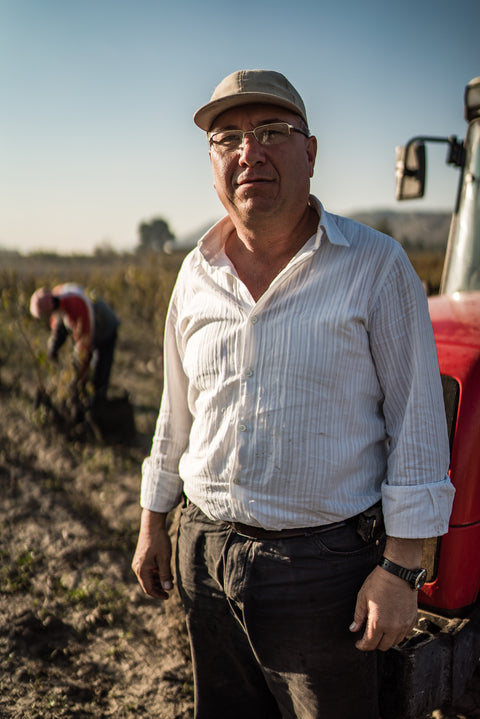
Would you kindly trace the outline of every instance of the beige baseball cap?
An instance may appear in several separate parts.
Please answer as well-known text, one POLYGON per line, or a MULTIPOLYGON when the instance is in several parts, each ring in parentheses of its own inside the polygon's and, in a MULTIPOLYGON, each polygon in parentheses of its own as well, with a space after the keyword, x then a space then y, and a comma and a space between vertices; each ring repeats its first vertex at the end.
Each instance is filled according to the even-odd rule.
POLYGON ((215 89, 209 102, 198 109, 194 115, 194 123, 203 130, 208 131, 211 127, 216 117, 227 110, 240 105, 255 103, 271 104, 284 107, 300 115, 307 125, 306 110, 302 99, 297 91, 284 75, 276 71, 256 69, 236 71, 223 79, 215 89))

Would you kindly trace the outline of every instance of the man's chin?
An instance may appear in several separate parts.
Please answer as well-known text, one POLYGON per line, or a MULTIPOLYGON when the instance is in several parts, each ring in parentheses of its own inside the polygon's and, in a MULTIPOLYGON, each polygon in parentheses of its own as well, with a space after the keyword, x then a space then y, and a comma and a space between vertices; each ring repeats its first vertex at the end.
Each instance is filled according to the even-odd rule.
POLYGON ((245 183, 237 186, 236 193, 238 196, 248 198, 248 197, 272 195, 275 192, 274 183, 263 181, 265 182, 257 182, 245 183))
POLYGON ((248 208, 252 211, 264 211, 272 208, 275 203, 274 193, 270 187, 266 186, 255 187, 251 186, 246 187, 242 186, 236 194, 237 206, 248 208))

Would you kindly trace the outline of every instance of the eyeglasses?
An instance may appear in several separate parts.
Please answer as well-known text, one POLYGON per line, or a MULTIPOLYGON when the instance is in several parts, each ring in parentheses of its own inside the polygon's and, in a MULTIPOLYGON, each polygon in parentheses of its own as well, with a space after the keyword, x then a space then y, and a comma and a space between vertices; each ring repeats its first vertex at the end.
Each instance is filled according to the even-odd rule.
POLYGON ((267 146, 282 144, 290 137, 293 132, 297 132, 307 137, 309 136, 307 132, 286 122, 275 122, 258 126, 252 130, 248 131, 244 131, 237 129, 215 131, 209 136, 209 144, 214 147, 217 151, 225 153, 237 150, 242 144, 246 135, 252 134, 260 145, 267 146))

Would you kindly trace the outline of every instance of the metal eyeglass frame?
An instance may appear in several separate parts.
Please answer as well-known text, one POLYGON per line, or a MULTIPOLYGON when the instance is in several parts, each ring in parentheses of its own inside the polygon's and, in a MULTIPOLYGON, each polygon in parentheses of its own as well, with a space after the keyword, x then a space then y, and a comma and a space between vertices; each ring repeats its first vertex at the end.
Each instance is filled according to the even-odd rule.
POLYGON ((292 132, 297 132, 308 138, 310 135, 303 130, 287 122, 280 121, 260 125, 248 131, 244 131, 239 129, 225 130, 219 130, 212 133, 208 139, 210 146, 213 146, 217 149, 225 151, 234 151, 240 148, 244 141, 245 136, 249 134, 253 135, 258 143, 262 146, 281 144, 287 140, 291 136, 292 132), (288 134, 282 137, 282 139, 278 142, 264 142, 257 136, 257 132, 266 128, 275 127, 280 126, 288 128, 288 134), (238 133, 239 139, 239 143, 231 147, 215 141, 215 135, 227 132, 232 132, 233 135, 238 133))

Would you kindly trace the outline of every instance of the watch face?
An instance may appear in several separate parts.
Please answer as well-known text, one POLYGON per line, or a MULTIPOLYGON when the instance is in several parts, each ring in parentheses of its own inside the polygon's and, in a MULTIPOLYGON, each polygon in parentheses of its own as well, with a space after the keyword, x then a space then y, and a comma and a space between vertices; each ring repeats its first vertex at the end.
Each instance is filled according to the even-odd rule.
POLYGON ((417 590, 421 588, 425 584, 427 576, 427 570, 425 569, 421 569, 415 578, 414 583, 414 588, 417 590))

